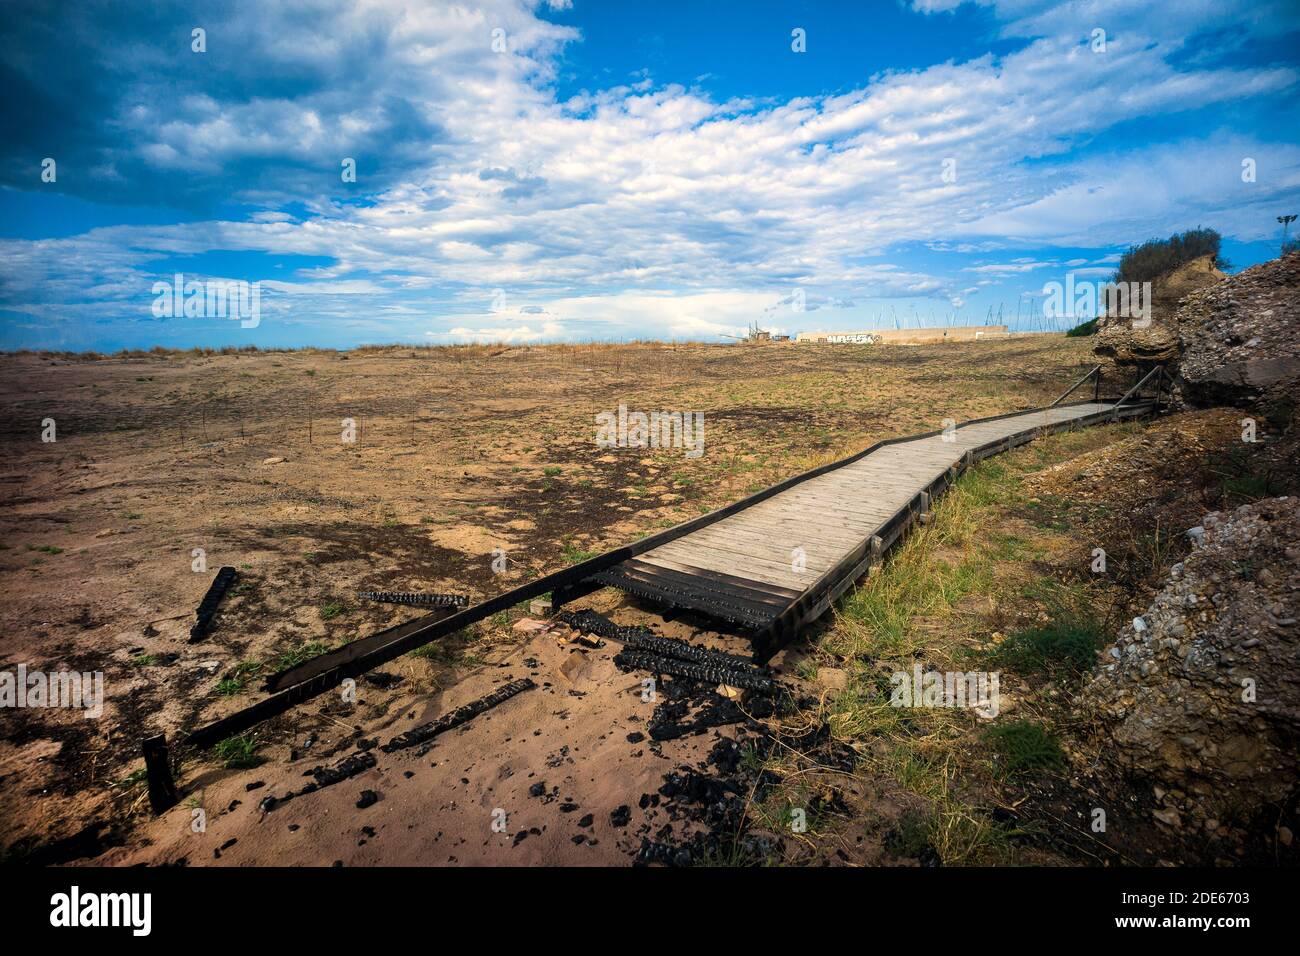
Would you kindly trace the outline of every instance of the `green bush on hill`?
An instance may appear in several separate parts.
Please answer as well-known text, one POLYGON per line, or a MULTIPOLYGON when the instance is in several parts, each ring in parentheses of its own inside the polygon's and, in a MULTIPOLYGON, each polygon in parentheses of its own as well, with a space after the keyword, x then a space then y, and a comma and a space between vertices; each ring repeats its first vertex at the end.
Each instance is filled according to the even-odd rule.
POLYGON ((1207 255, 1213 255, 1215 266, 1222 270, 1230 269, 1230 263, 1220 255, 1221 235, 1214 229, 1198 228, 1171 236, 1167 239, 1151 239, 1137 246, 1130 247, 1123 255, 1112 281, 1117 282, 1142 282, 1151 281, 1191 260, 1207 255))

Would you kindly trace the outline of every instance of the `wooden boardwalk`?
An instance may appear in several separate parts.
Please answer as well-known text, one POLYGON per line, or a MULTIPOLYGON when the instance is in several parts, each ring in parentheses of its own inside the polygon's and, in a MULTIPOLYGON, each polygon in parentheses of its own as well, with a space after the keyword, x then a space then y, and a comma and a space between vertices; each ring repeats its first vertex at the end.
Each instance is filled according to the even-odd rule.
POLYGON ((782 643, 780 631, 795 629, 826 609, 912 522, 928 512, 930 495, 940 493, 965 465, 1044 433, 1148 412, 1147 402, 1123 406, 1094 401, 1035 410, 966 424, 949 431, 883 444, 708 525, 641 553, 591 577, 592 583, 615 586, 636 595, 705 613, 756 632, 757 656, 782 643))
MULTIPOLYGON (((608 584, 670 606, 703 612, 749 633, 756 661, 765 662, 858 581, 913 522, 926 519, 932 497, 942 493, 968 465, 1048 432, 1143 416, 1158 410, 1164 372, 1156 367, 1120 398, 1059 404, 1072 392, 1100 374, 1098 365, 1049 407, 965 423, 944 436, 939 433, 883 441, 851 457, 808 471, 708 514, 538 578, 447 616, 446 609, 359 638, 268 677, 269 696, 185 735, 181 746, 202 749, 246 730, 360 674, 526 600, 549 594, 555 607, 608 584), (1156 376, 1156 398, 1141 398, 1141 386, 1156 376)), ((151 792, 169 778, 162 736, 144 742, 151 792)))

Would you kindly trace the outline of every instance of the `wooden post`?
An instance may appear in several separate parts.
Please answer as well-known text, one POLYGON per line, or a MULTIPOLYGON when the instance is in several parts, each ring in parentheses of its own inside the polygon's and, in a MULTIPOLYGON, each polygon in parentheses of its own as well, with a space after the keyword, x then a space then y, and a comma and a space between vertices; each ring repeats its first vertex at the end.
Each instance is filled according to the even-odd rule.
POLYGON ((179 798, 172 775, 165 735, 160 734, 143 740, 142 748, 146 766, 148 793, 151 806, 155 814, 159 815, 177 804, 179 798))

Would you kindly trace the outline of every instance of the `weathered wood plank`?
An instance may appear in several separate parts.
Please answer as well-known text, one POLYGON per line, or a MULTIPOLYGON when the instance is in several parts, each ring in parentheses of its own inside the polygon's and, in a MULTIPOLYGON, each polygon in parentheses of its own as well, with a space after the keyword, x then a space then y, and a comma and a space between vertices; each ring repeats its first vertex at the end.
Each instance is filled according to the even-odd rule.
POLYGON ((883 446, 860 460, 792 487, 737 514, 645 553, 638 560, 677 575, 690 575, 693 569, 707 573, 723 573, 751 580, 759 587, 782 587, 798 593, 877 531, 964 458, 965 452, 997 442, 1019 443, 1030 438, 1035 430, 1110 410, 1106 403, 1090 403, 1078 406, 1063 406, 957 428, 949 437, 934 435, 883 446), (803 573, 792 570, 792 550, 802 548, 806 563, 803 573))

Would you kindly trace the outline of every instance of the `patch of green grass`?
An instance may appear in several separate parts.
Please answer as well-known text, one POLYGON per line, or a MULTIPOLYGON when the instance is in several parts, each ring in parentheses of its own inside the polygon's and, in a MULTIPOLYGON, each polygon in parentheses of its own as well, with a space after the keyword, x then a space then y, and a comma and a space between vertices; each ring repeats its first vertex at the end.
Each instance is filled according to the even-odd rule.
POLYGON ((141 667, 153 666, 157 664, 160 658, 156 655, 150 654, 141 654, 131 659, 132 666, 141 667))
POLYGON ((544 468, 543 474, 548 477, 555 477, 562 474, 562 468, 557 466, 549 466, 544 468))
POLYGON ((442 645, 437 641, 432 641, 409 652, 409 656, 426 660, 435 663, 440 663, 444 662, 448 659, 448 655, 442 645))
POLYGON ((120 788, 128 789, 146 781, 147 777, 147 770, 142 767, 133 771, 126 777, 115 785, 120 788))
POLYGON ((256 753, 260 746, 252 735, 245 734, 227 738, 219 742, 214 749, 214 753, 227 769, 246 769, 258 766, 265 761, 256 753))
POLYGON ((307 660, 329 651, 327 644, 316 640, 282 652, 270 662, 270 666, 276 671, 282 671, 297 666, 307 660))
POLYGON ((1027 720, 1018 720, 996 724, 985 732, 984 738, 995 750, 994 770, 1000 777, 1007 778, 1039 770, 1060 769, 1064 764, 1064 756, 1054 735, 1041 725, 1027 720))
POLYGON ((319 607, 319 614, 322 620, 330 620, 339 615, 344 609, 344 605, 338 602, 329 602, 319 607))
POLYGON ((1014 632, 990 652, 991 661, 1022 673, 1044 673, 1050 675, 1061 673, 1080 674, 1095 665, 1098 650, 1107 642, 1107 636, 1100 622, 1086 613, 1074 613, 1058 610, 1047 623, 1014 632))
POLYGON ((596 557, 600 552, 584 550, 571 542, 566 542, 563 549, 562 554, 563 558, 570 564, 575 564, 596 557))
POLYGON ((225 677, 219 682, 216 688, 217 692, 225 696, 233 696, 243 690, 249 681, 262 667, 261 663, 250 660, 245 660, 239 664, 225 677))
POLYGON ((40 552, 53 555, 62 553, 63 549, 59 547, 50 545, 38 546, 29 545, 28 550, 40 552))

